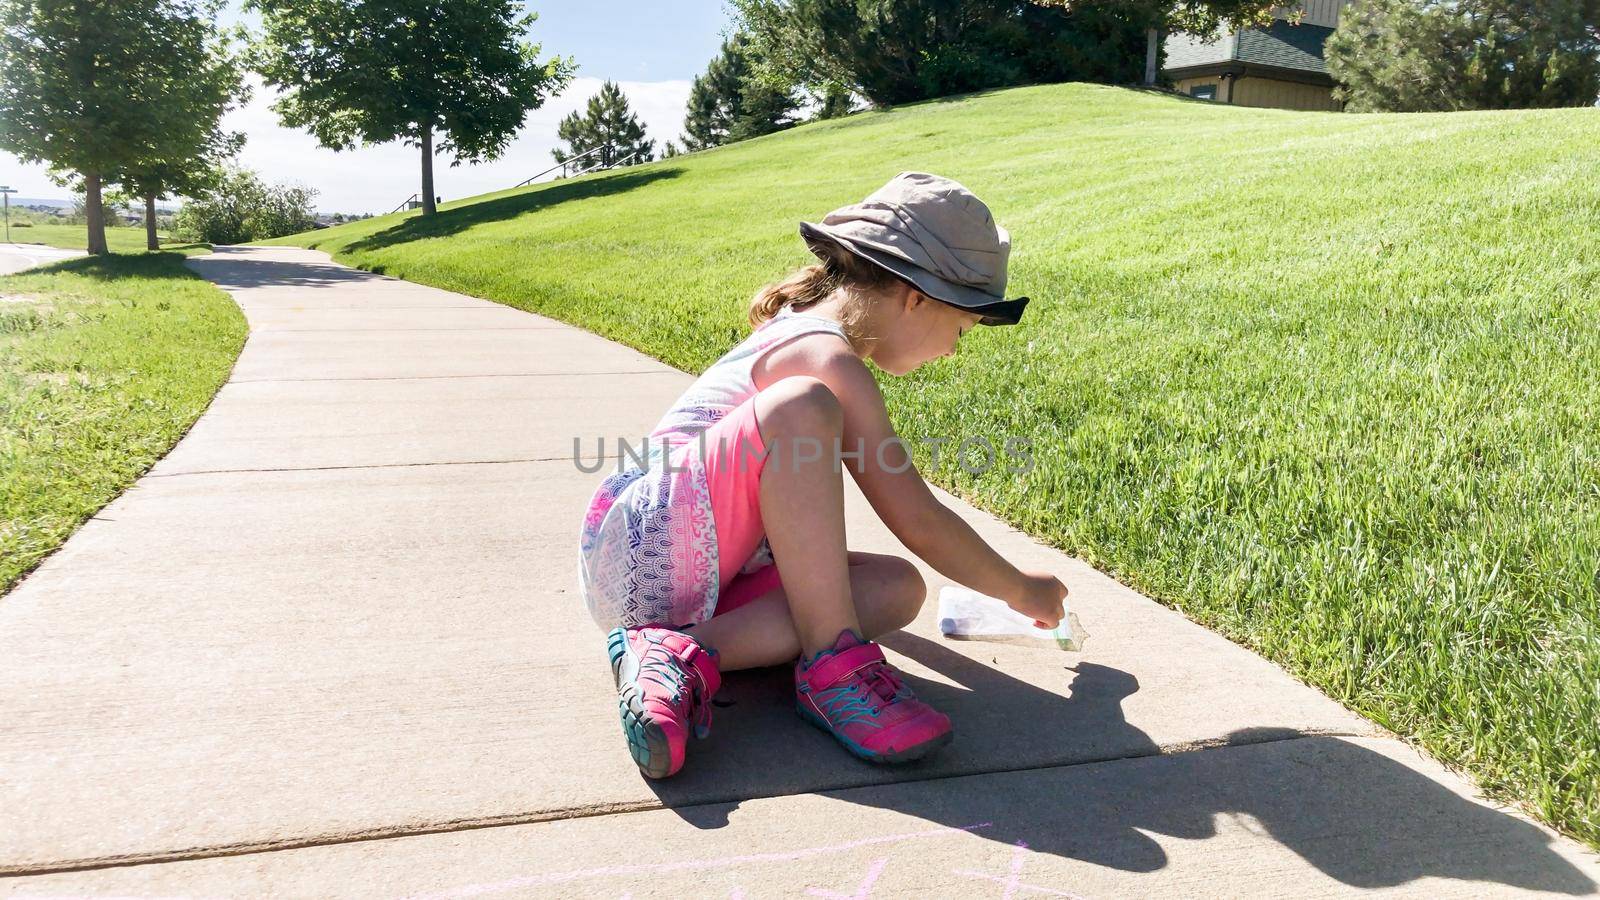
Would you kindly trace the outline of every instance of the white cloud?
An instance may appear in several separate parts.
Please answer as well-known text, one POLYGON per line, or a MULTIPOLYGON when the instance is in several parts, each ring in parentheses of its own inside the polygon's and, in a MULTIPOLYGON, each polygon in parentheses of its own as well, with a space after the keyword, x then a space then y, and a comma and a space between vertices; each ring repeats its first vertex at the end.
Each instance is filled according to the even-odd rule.
MULTIPOLYGON (((386 212, 417 191, 420 185, 419 151, 398 143, 341 152, 320 148, 308 133, 281 127, 270 107, 274 94, 257 83, 250 103, 227 116, 224 127, 245 132, 248 141, 239 159, 271 181, 298 182, 318 190, 317 207, 328 212, 386 212)), ((601 87, 602 79, 578 76, 563 93, 529 114, 522 130, 498 161, 476 165, 449 166, 450 158, 442 155, 435 159, 435 192, 450 200, 510 187, 553 164, 550 151, 557 146, 556 127, 561 117, 582 106, 601 87)), ((618 83, 657 146, 679 136, 691 82, 679 80, 618 83)), ((27 197, 65 197, 65 191, 48 183, 43 166, 23 166, 12 157, 0 152, 0 182, 7 178, 27 197)))

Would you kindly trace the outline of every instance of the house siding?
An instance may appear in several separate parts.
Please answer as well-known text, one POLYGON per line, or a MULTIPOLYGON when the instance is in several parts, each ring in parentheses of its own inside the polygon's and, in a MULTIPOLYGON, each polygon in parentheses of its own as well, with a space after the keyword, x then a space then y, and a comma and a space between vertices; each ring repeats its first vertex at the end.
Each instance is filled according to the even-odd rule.
POLYGON ((1185 95, 1191 95, 1191 88, 1197 86, 1216 86, 1216 93, 1215 102, 1228 103, 1228 86, 1223 83, 1224 80, 1216 76, 1204 76, 1177 80, 1174 84, 1175 90, 1185 95))
POLYGON ((1342 108, 1340 103, 1334 99, 1330 87, 1258 77, 1237 78, 1232 86, 1232 101, 1234 105, 1315 111, 1335 111, 1342 108))

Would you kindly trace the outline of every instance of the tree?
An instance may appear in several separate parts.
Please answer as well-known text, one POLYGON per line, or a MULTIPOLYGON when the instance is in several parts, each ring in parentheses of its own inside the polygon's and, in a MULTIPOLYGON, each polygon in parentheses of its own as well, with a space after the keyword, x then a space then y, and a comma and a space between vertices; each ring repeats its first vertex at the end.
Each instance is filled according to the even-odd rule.
POLYGON ((338 150, 399 140, 420 149, 422 213, 436 213, 432 158, 436 149, 453 154, 452 165, 498 158, 531 111, 569 82, 574 66, 570 59, 538 60, 539 47, 522 40, 537 16, 517 14, 522 4, 506 0, 247 0, 246 7, 261 13, 264 32, 252 49, 252 62, 267 83, 285 92, 273 106, 286 126, 307 128, 323 146, 338 150))
POLYGON ((1431 111, 1592 105, 1600 93, 1600 0, 1364 0, 1347 9, 1325 48, 1329 71, 1340 84, 1337 93, 1351 111, 1431 111))
POLYGON ((880 106, 1032 81, 1075 79, 1110 81, 1132 81, 1143 51, 1143 30, 1125 20, 1118 4, 1086 4, 1080 9, 1048 8, 1020 0, 734 0, 740 27, 749 32, 760 75, 771 86, 798 85, 819 96, 849 90, 880 106))
POLYGON ((248 97, 239 63, 231 52, 228 38, 212 24, 222 8, 221 0, 211 0, 185 8, 171 19, 166 52, 149 64, 162 70, 165 88, 147 113, 158 127, 148 133, 146 145, 130 149, 135 159, 126 166, 119 180, 124 190, 143 201, 148 250, 159 250, 155 209, 156 201, 174 195, 195 196, 214 186, 223 161, 235 155, 244 142, 243 134, 223 132, 220 123, 225 112, 248 97))
MULTIPOLYGON (((1180 32, 1207 36, 1224 27, 1265 27, 1273 20, 1273 10, 1295 9, 1299 3, 1264 2, 1260 0, 1118 0, 1118 4, 1130 19, 1169 33, 1180 32)), ((1035 5, 1069 10, 1080 9, 1094 4, 1097 0, 1031 0, 1035 5)))
POLYGON ((777 131, 793 125, 799 104, 792 90, 775 88, 755 77, 749 38, 737 31, 730 39, 724 41, 718 56, 709 63, 705 72, 693 80, 689 98, 683 143, 686 150, 698 150, 777 131))
POLYGON ((854 110, 854 96, 849 89, 838 83, 832 83, 825 86, 819 95, 814 98, 817 104, 815 119, 822 120, 841 117, 851 114, 854 110))
POLYGON ((598 93, 590 98, 582 115, 575 110, 562 119, 558 126, 558 137, 569 145, 566 150, 558 148, 551 152, 556 162, 566 162, 591 151, 597 153, 578 162, 581 167, 630 165, 651 161, 654 157, 654 141, 646 138, 644 128, 630 108, 626 97, 615 82, 605 81, 598 93))
POLYGON ((758 78, 775 87, 797 85, 819 98, 836 98, 855 93, 880 106, 1020 83, 1077 80, 1125 83, 1141 80, 1150 35, 1179 29, 1208 33, 1222 20, 1245 25, 1269 19, 1272 0, 1120 0, 1114 3, 1091 0, 731 0, 740 27, 749 34, 758 78))
POLYGON ((183 91, 183 83, 191 74, 171 59, 174 44, 190 34, 203 9, 196 0, 125 0, 91 3, 69 0, 0 0, 0 147, 28 162, 47 162, 57 182, 84 191, 88 251, 93 254, 107 253, 102 188, 126 175, 141 148, 162 144, 161 130, 170 126, 180 113, 163 113, 169 93, 183 91))
POLYGON ((212 188, 186 202, 175 218, 174 229, 186 239, 221 244, 234 244, 297 233, 314 226, 313 202, 318 191, 295 185, 266 185, 254 171, 230 166, 211 177, 212 188))

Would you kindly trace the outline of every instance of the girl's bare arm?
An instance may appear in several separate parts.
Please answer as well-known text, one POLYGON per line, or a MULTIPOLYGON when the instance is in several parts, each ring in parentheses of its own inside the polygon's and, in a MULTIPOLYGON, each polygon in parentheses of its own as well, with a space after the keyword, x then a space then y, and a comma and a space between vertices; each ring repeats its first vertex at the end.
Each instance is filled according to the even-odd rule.
POLYGON ((843 413, 843 454, 843 461, 872 507, 895 536, 912 552, 950 580, 1002 600, 1041 621, 1054 625, 1060 618, 1061 601, 1067 590, 1050 574, 1022 572, 993 550, 967 523, 932 493, 895 433, 879 388, 866 365, 840 342, 826 339, 818 341, 801 340, 768 358, 758 385, 794 375, 809 375, 825 383, 840 401, 843 413))

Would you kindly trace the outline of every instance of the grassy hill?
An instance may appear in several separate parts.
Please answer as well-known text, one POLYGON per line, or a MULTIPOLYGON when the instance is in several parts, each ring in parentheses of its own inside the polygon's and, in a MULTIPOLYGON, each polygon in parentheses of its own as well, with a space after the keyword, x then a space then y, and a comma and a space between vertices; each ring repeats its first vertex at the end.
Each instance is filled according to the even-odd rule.
POLYGON ((1063 85, 1019 89, 849 117, 650 166, 454 203, 431 221, 391 216, 286 239, 328 250, 346 262, 556 316, 697 372, 746 332, 744 305, 757 286, 808 260, 795 223, 859 198, 902 169, 954 176, 985 199, 1014 237, 1014 289, 1036 298, 1020 327, 975 330, 957 355, 902 379, 881 379, 904 437, 1028 435, 1037 465, 1030 473, 970 475, 949 461, 917 460, 930 479, 1280 662, 1326 692, 1472 771, 1481 783, 1593 843, 1600 843, 1600 291, 1600 110, 1369 116, 1249 110, 1104 87, 1063 85))

